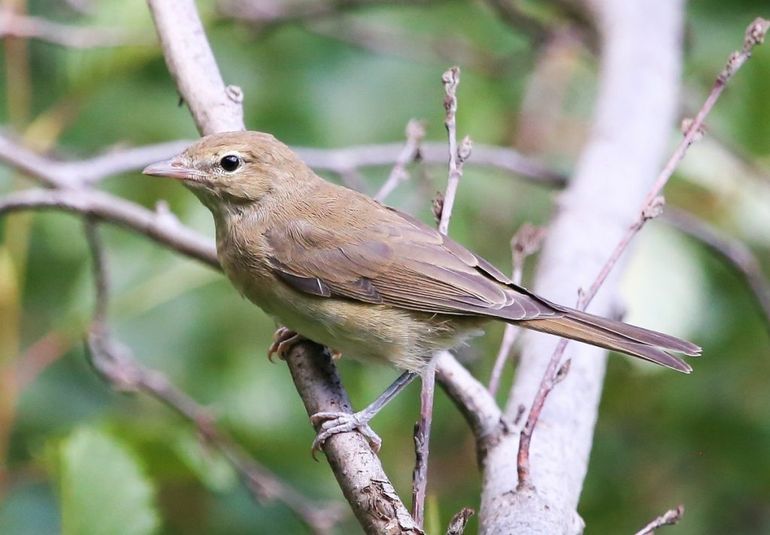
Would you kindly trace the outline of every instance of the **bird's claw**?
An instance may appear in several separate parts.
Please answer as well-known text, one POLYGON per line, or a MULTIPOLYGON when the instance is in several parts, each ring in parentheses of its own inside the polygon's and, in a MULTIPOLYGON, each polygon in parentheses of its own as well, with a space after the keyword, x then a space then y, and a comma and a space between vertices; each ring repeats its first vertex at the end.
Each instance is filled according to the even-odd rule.
POLYGON ((314 458, 317 451, 319 451, 327 439, 336 434, 357 431, 361 433, 366 439, 374 453, 379 452, 382 442, 380 438, 371 428, 368 424, 369 419, 362 413, 352 413, 328 411, 315 413, 310 418, 311 422, 314 426, 320 423, 320 427, 312 445, 312 454, 314 458))
POLYGON ((284 360, 286 355, 293 345, 303 340, 302 336, 287 328, 282 326, 277 329, 273 335, 273 341, 268 350, 267 355, 269 360, 273 363, 273 355, 277 354, 279 359, 284 360))

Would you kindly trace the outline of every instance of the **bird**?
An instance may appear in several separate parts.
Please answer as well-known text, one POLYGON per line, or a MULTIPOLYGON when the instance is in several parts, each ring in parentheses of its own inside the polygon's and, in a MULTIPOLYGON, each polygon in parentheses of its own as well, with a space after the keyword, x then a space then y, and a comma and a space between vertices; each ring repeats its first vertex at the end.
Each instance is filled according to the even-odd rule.
POLYGON ((326 412, 311 416, 312 422, 321 424, 312 448, 318 448, 333 434, 358 430, 378 449, 380 440, 367 424, 378 410, 412 379, 424 371, 438 351, 456 347, 470 337, 480 334, 485 323, 495 320, 624 353, 687 374, 693 368, 676 354, 699 356, 702 349, 689 341, 554 303, 516 284, 488 261, 414 217, 357 192, 318 177, 290 148, 270 134, 253 131, 236 131, 205 136, 174 157, 147 166, 142 173, 179 180, 211 211, 215 224, 217 252, 223 271, 238 291, 281 324, 270 351, 282 354, 302 337, 350 357, 370 362, 389 363, 405 372, 368 408, 353 414, 326 412))

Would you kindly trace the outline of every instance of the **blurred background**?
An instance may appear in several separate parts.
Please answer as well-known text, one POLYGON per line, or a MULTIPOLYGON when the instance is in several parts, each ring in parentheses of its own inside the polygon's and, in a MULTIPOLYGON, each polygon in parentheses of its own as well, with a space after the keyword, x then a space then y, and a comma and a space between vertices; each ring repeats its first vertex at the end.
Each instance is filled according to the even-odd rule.
MULTIPOLYGON (((770 265, 770 51, 766 44, 732 81, 708 121, 708 136, 692 148, 667 190, 667 204, 690 213, 684 233, 664 217, 651 223, 639 237, 623 285, 626 320, 691 339, 705 348, 691 377, 612 356, 590 466, 579 510, 590 533, 630 533, 678 503, 686 505, 685 519, 667 534, 770 533, 770 349, 767 310, 761 311, 756 292, 770 265), (754 253, 755 290, 722 256, 689 235, 706 225, 737 251, 754 253)), ((453 64, 462 67, 457 132, 478 143, 510 147, 568 175, 589 130, 597 76, 596 38, 589 17, 571 2, 522 2, 521 18, 500 16, 496 2, 468 1, 360 2, 198 1, 223 78, 243 88, 247 126, 272 133, 290 145, 325 148, 401 141, 410 118, 425 120, 428 141, 444 141, 441 73, 453 64)), ((283 504, 255 504, 233 470, 215 450, 201 446, 193 426, 153 399, 113 392, 87 365, 83 344, 93 299, 89 258, 80 219, 65 213, 11 214, 0 221, 0 534, 84 533, 305 533, 308 529, 283 504), (105 492, 114 502, 114 510, 103 505, 105 492)), ((124 230, 102 225, 113 281, 110 326, 143 364, 156 369, 205 406, 253 457, 312 499, 341 501, 340 491, 325 461, 313 462, 308 452, 314 434, 284 365, 264 358, 275 326, 260 310, 242 300, 219 273, 124 230)), ((196 131, 166 69, 145 3, 116 0, 3 0, 2 7, 58 24, 49 34, 61 40, 7 38, 12 21, 0 13, 0 124, 35 150, 65 159, 80 159, 115 148, 197 137, 196 131)), ((504 270, 510 270, 509 239, 522 223, 547 224, 557 190, 502 171, 473 165, 471 156, 459 192, 450 234, 504 270)), ((765 0, 700 0, 687 6, 681 117, 697 110, 729 53, 740 46, 746 25, 757 16, 769 16, 765 0)), ((478 508, 480 485, 472 436, 456 409, 440 390, 437 395, 430 465, 428 530, 437 533, 462 506, 478 508)), ((413 459, 412 427, 417 417, 419 387, 413 385, 373 421, 384 443, 380 457, 403 498, 409 496, 413 459)), ((151 208, 164 199, 183 223, 213 237, 209 212, 183 187, 133 172, 106 180, 102 188, 151 208)), ((417 164, 388 202, 430 221, 431 198, 445 186, 446 172, 443 166, 417 164)), ((339 369, 356 407, 363 407, 397 376, 395 369, 363 367, 343 357, 339 369)), ((487 382, 503 329, 496 325, 460 353, 475 375, 487 382)), ((372 194, 386 178, 390 167, 369 167, 347 177, 372 194)), ((0 194, 35 184, 0 164, 0 194)), ((349 516, 335 532, 352 534, 361 528, 349 516)), ((508 369, 499 396, 502 400, 513 373, 508 369)), ((671 147, 679 134, 672 124, 671 147)))

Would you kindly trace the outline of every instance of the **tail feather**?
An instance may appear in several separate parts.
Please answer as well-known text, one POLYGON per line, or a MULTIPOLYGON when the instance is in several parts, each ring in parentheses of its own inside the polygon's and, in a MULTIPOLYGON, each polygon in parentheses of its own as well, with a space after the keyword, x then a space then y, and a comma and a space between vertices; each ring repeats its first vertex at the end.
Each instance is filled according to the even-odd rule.
POLYGON ((580 341, 607 349, 624 353, 688 374, 693 370, 688 364, 679 358, 665 351, 667 350, 682 353, 689 356, 698 356, 702 350, 696 345, 675 337, 571 309, 559 307, 560 316, 514 322, 528 328, 580 341))

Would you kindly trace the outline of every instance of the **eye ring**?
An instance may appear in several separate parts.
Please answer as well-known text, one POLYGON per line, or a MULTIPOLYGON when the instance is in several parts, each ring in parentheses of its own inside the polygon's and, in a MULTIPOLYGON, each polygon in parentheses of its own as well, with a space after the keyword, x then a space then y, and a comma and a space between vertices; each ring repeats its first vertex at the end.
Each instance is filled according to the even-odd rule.
POLYGON ((240 166, 242 162, 241 158, 233 154, 229 154, 222 157, 219 163, 223 170, 227 172, 233 172, 237 170, 240 166))

